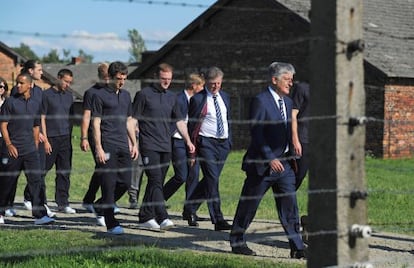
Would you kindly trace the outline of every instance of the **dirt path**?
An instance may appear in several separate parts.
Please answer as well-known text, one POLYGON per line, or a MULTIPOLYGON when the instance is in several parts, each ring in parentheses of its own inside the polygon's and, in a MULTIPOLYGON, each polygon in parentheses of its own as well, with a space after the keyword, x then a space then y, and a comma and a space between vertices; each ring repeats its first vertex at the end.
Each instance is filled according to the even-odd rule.
MULTIPOLYGON (((206 221, 199 221, 200 227, 189 227, 186 221, 182 221, 180 213, 170 212, 170 216, 176 226, 168 231, 164 232, 157 232, 139 229, 137 223, 137 211, 126 208, 121 208, 121 214, 117 215, 126 233, 119 239, 129 239, 138 243, 167 248, 180 248, 197 251, 221 253, 230 253, 231 249, 228 240, 229 232, 216 232, 207 215, 201 215, 206 221)), ((379 233, 374 231, 373 235, 369 238, 370 243, 369 250, 370 262, 375 267, 414 267, 414 237, 387 233, 379 233)), ((289 258, 289 245, 279 222, 264 220, 254 220, 248 231, 248 245, 259 255, 251 258, 262 258, 294 263, 305 263, 305 260, 294 260, 289 258)), ((105 234, 106 228, 97 225, 93 214, 87 212, 78 204, 72 205, 79 212, 73 215, 58 213, 56 223, 43 228, 68 229, 89 231, 105 234)), ((16 203, 18 217, 6 217, 6 223, 10 226, 33 226, 33 220, 30 212, 24 209, 22 203, 16 203)), ((56 204, 48 203, 52 210, 56 208, 56 204)))

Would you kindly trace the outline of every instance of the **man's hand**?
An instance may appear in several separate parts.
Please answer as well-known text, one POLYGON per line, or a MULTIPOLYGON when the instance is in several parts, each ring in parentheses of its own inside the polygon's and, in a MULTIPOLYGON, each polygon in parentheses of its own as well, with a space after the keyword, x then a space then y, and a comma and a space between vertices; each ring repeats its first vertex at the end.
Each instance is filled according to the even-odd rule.
POLYGON ((95 156, 97 161, 100 163, 105 164, 108 159, 109 161, 109 155, 107 158, 107 156, 103 149, 101 148, 97 148, 96 151, 96 156, 95 156))
POLYGON ((18 158, 18 152, 16 147, 12 144, 8 144, 7 146, 8 152, 8 154, 12 157, 16 159, 18 158))
POLYGON ((45 140, 44 143, 45 153, 49 155, 52 153, 52 148, 48 140, 45 140))
POLYGON ((40 143, 44 143, 46 140, 45 136, 41 133, 39 133, 39 139, 40 143))
POLYGON ((300 156, 301 158, 302 154, 302 147, 300 142, 298 141, 293 141, 294 152, 296 156, 300 156))
POLYGON ((190 140, 187 144, 188 152, 191 154, 195 153, 195 147, 194 145, 190 140))
POLYGON ((132 146, 130 146, 130 151, 131 157, 134 161, 135 160, 137 159, 139 155, 138 146, 136 145, 132 146))
POLYGON ((269 165, 271 169, 271 171, 279 173, 283 172, 285 170, 283 164, 277 159, 273 159, 275 160, 270 161, 269 165))
POLYGON ((89 143, 88 139, 84 138, 82 138, 80 143, 80 147, 82 151, 86 152, 89 151, 90 146, 89 143))

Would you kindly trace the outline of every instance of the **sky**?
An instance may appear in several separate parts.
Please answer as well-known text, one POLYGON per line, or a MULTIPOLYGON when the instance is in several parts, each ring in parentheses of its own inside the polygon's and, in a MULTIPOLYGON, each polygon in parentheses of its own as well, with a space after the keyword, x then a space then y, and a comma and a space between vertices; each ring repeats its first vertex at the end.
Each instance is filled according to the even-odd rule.
POLYGON ((128 38, 128 30, 136 29, 144 39, 147 50, 156 50, 160 48, 169 40, 177 34, 217 0, 37 0, 8 0, 2 2, 2 11, 0 17, 0 41, 11 47, 19 47, 22 42, 27 45, 40 57, 45 55, 52 49, 56 49, 63 59, 63 49, 70 50, 72 56, 77 56, 79 49, 92 56, 94 62, 109 61, 128 61, 131 56, 129 52, 130 42, 128 38))

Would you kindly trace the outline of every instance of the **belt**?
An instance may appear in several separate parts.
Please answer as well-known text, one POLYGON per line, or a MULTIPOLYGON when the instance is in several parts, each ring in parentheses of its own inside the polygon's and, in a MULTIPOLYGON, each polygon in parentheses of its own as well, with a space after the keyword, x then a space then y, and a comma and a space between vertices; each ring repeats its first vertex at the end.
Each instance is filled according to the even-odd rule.
POLYGON ((228 140, 227 138, 222 138, 224 139, 219 138, 209 137, 203 137, 205 138, 213 140, 217 142, 222 143, 228 140))

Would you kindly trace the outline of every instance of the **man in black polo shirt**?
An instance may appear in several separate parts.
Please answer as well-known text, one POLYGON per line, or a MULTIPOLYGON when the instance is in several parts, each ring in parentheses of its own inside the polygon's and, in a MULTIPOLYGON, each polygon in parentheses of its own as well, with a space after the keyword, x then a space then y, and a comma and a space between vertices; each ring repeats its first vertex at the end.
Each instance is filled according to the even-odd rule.
POLYGON ((160 229, 166 230, 174 226, 173 222, 170 219, 165 207, 163 189, 165 176, 168 169, 171 158, 171 121, 176 122, 177 129, 185 141, 190 152, 194 153, 194 146, 191 142, 188 133, 186 121, 184 121, 186 115, 182 115, 176 100, 176 95, 168 90, 172 80, 173 73, 173 69, 169 64, 163 63, 159 65, 155 74, 159 81, 144 88, 135 95, 134 102, 134 117, 137 117, 139 128, 139 145, 145 171, 148 181, 142 204, 139 213, 139 219, 140 227, 159 230, 160 229))
POLYGON ((126 79, 128 70, 126 65, 120 62, 112 62, 108 68, 108 72, 110 80, 107 86, 101 89, 100 93, 94 96, 92 109, 93 125, 93 129, 96 152, 96 159, 101 178, 102 200, 95 209, 99 215, 104 215, 106 225, 108 233, 118 235, 124 232, 118 221, 114 218, 114 211, 113 207, 116 201, 128 190, 131 180, 131 171, 132 159, 138 158, 138 149, 135 132, 136 121, 132 117, 132 105, 129 91, 122 89, 126 79), (131 143, 129 147, 128 137, 131 143))
POLYGON ((15 192, 18 178, 21 170, 24 170, 28 183, 29 190, 32 197, 32 215, 36 218, 35 225, 52 223, 54 219, 47 216, 46 209, 41 198, 41 191, 42 183, 40 163, 37 148, 39 145, 40 107, 38 102, 31 98, 31 91, 32 79, 29 73, 18 74, 17 81, 17 94, 11 96, 4 104, 1 109, 0 126, 1 131, 4 141, 3 149, 1 153, 0 174, 0 224, 4 224, 4 210, 9 198, 11 192, 15 192))
MULTIPOLYGON (((27 60, 24 64, 22 70, 21 68, 21 73, 29 73, 32 79, 32 83, 30 91, 30 98, 34 99, 39 103, 39 107, 41 107, 43 90, 34 83, 41 80, 43 72, 42 64, 37 60, 27 60)), ((45 141, 40 125, 39 142, 38 151, 40 162, 40 166, 43 171, 45 164, 45 158, 44 141, 45 141)), ((55 212, 52 212, 47 205, 45 179, 42 174, 42 184, 41 197, 43 201, 49 217, 55 217, 55 212)), ((27 210, 32 210, 31 196, 27 184, 24 190, 24 205, 27 210)), ((16 85, 11 91, 11 96, 19 94, 16 85)), ((13 193, 10 200, 13 204, 15 196, 15 193, 13 193)))
POLYGON ((73 78, 72 70, 66 69, 61 69, 58 73, 58 77, 59 83, 43 92, 41 117, 42 125, 42 131, 45 138, 44 146, 45 146, 46 157, 45 174, 55 165, 56 170, 55 187, 55 200, 58 206, 58 210, 65 213, 72 214, 77 212, 69 206, 70 173, 72 162, 72 145, 71 141, 72 125, 70 118, 73 113, 73 98, 72 93, 67 90, 72 82, 73 78))
MULTIPOLYGON (((96 194, 100 187, 101 181, 98 172, 96 171, 97 165, 96 159, 95 157, 96 153, 93 135, 93 128, 91 118, 93 100, 95 95, 100 93, 102 88, 106 86, 109 79, 108 74, 108 70, 109 64, 103 63, 98 66, 98 75, 99 81, 92 87, 85 91, 83 99, 83 114, 81 126, 81 139, 80 146, 81 150, 85 152, 90 149, 93 157, 95 161, 95 170, 91 178, 88 189, 84 196, 82 206, 92 213, 96 213, 93 207, 96 197, 96 194)), ((98 224, 104 226, 103 217, 98 219, 98 224)))

